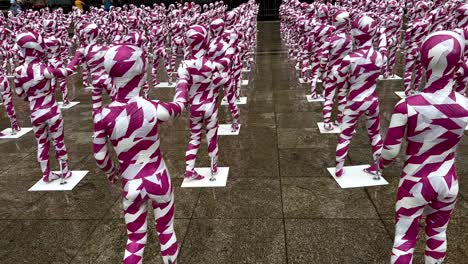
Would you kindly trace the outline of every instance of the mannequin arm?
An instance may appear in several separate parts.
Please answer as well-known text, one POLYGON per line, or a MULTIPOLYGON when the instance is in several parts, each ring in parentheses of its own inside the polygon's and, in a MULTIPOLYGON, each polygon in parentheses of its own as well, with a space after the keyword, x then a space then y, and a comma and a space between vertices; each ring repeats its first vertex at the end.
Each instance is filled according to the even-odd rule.
POLYGON ((403 138, 405 137, 408 118, 407 114, 408 114, 406 101, 403 98, 395 107, 392 115, 390 124, 385 140, 379 164, 380 169, 383 169, 389 165, 398 155, 400 151, 403 138))
POLYGON ((155 104, 157 115, 158 120, 163 122, 175 119, 181 114, 187 102, 188 94, 188 86, 189 74, 187 70, 185 64, 179 68, 178 73, 178 79, 176 89, 176 93, 174 99, 174 101, 169 103, 157 101, 153 101, 154 106, 155 104))
MULTIPOLYGON (((111 182, 115 182, 119 170, 115 167, 109 152, 108 145, 108 136, 106 133, 106 127, 103 120, 102 116, 102 112, 98 113, 94 116, 94 124, 93 147, 94 157, 96 161, 97 166, 105 173, 106 173, 107 177, 111 182)), ((108 111, 106 108, 102 111, 108 111)))

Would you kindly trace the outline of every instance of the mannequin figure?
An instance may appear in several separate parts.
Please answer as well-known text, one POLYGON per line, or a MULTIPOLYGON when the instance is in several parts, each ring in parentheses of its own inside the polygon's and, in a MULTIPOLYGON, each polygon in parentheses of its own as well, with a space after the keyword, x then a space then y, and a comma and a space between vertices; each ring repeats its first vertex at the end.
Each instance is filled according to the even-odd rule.
POLYGON ((159 83, 158 76, 158 69, 161 61, 163 58, 166 64, 168 63, 168 58, 167 53, 165 47, 166 33, 164 27, 159 23, 154 23, 150 29, 150 41, 152 44, 153 53, 152 82, 153 86, 157 86, 159 83))
MULTIPOLYGON (((61 39, 56 37, 58 31, 58 27, 56 21, 47 19, 43 23, 45 35, 44 42, 46 49, 47 60, 49 65, 53 68, 60 68, 64 67, 63 59, 62 55, 65 49, 64 44, 61 39)), ((60 78, 56 79, 51 79, 51 87, 55 90, 57 82, 63 95, 63 104, 65 105, 69 104, 68 91, 67 83, 65 78, 60 78)))
MULTIPOLYGON (((13 135, 17 133, 17 132, 21 130, 18 125, 15 108, 14 108, 12 100, 12 92, 9 81, 5 73, 7 71, 3 67, 0 71, 0 91, 1 99, 4 105, 7 114, 10 120, 12 132, 10 133, 13 135)), ((8 46, 3 44, 8 40, 3 39, 0 45, 0 55, 2 60, 5 61, 14 56, 14 51, 8 50, 5 48, 8 46)))
POLYGON ((430 27, 430 20, 425 17, 426 14, 430 8, 429 3, 424 1, 418 1, 415 5, 412 12, 413 12, 414 19, 409 23, 405 33, 405 44, 406 48, 405 61, 405 68, 404 79, 405 93, 407 96, 413 94, 418 90, 422 77, 422 70, 419 59, 419 48, 424 37, 429 33, 430 27), (415 73, 415 77, 414 82, 412 81, 413 73, 415 73))
POLYGON ((104 69, 104 57, 108 48, 106 46, 99 44, 98 40, 100 36, 98 25, 88 22, 80 32, 81 37, 86 44, 86 46, 78 49, 75 55, 75 59, 81 63, 84 62, 84 66, 89 69, 91 79, 92 91, 93 113, 102 108, 102 93, 104 89, 109 96, 111 93, 111 89, 108 76, 104 69))
POLYGON ((387 2, 386 13, 382 17, 383 25, 385 28, 385 32, 388 46, 387 50, 388 54, 388 60, 385 68, 383 73, 383 77, 386 78, 394 76, 394 68, 396 60, 396 56, 401 37, 400 36, 400 32, 402 25, 402 19, 403 13, 401 8, 396 0, 392 0, 387 2))
POLYGON ((131 45, 122 44, 110 47, 105 56, 104 65, 116 93, 112 103, 94 116, 94 135, 93 144, 94 154, 98 167, 105 172, 109 180, 114 183, 122 173, 123 206, 128 238, 123 263, 128 264, 142 263, 144 250, 147 239, 147 201, 151 201, 156 220, 156 228, 161 246, 161 255, 165 264, 176 263, 179 247, 174 230, 174 195, 170 176, 162 156, 160 145, 159 127, 161 123, 174 119, 179 116, 186 104, 187 92, 187 84, 183 82, 178 83, 174 102, 169 103, 147 100, 139 96, 144 80, 146 68, 146 56, 141 48, 131 45), (111 143, 118 157, 120 168, 116 167, 109 153, 108 142, 111 143))
MULTIPOLYGON (((335 75, 341 64, 344 57, 346 57, 352 50, 352 38, 347 32, 350 18, 348 12, 343 9, 336 12, 333 22, 333 26, 335 27, 335 31, 326 41, 322 49, 321 59, 321 66, 324 70, 325 75, 324 84, 324 97, 325 101, 323 106, 324 128, 328 130, 333 130, 333 123, 331 122, 331 118, 333 103, 338 86, 336 86, 336 80, 340 77, 335 75)), ((342 96, 338 99, 340 108, 339 111, 339 115, 336 121, 336 125, 341 125, 342 114, 346 98, 345 96, 342 96)))
POLYGON ((180 16, 180 10, 176 10, 172 12, 173 18, 170 25, 170 37, 171 41, 170 42, 171 52, 169 57, 169 61, 167 71, 169 75, 169 83, 170 85, 173 81, 176 71, 176 64, 177 56, 180 51, 184 49, 184 39, 183 35, 186 30, 186 26, 185 25, 179 16, 180 16))
POLYGON ((190 55, 183 62, 182 66, 179 70, 179 82, 184 83, 189 87, 190 131, 190 141, 186 149, 186 168, 185 177, 198 180, 205 178, 194 170, 197 153, 201 143, 203 126, 205 126, 208 146, 208 154, 212 161, 211 168, 213 176, 217 173, 218 169, 217 163, 218 157, 218 102, 219 86, 223 85, 227 78, 227 73, 225 78, 215 75, 224 68, 216 62, 209 61, 206 54, 208 47, 208 32, 203 26, 195 25, 190 27, 186 35, 186 42, 190 51, 190 55))
POLYGON ((324 44, 331 33, 335 30, 333 26, 329 25, 328 21, 329 11, 329 7, 326 5, 321 5, 317 11, 317 16, 318 20, 313 32, 315 38, 314 43, 315 54, 312 55, 313 59, 311 67, 311 95, 313 99, 320 98, 316 90, 316 84, 319 76, 323 74, 323 70, 320 66, 320 62, 322 58, 324 44))
POLYGON ((229 43, 230 47, 227 51, 228 58, 231 58, 231 65, 229 73, 229 84, 225 88, 225 96, 228 102, 232 117, 233 121, 231 126, 233 133, 239 129, 239 123, 240 115, 239 110, 237 104, 237 96, 239 92, 240 86, 242 67, 241 54, 240 35, 237 29, 237 14, 234 10, 226 13, 226 29, 224 32, 225 40, 229 43))
POLYGON ((389 165, 397 156, 400 150, 403 137, 407 142, 405 162, 397 192, 396 211, 396 229, 391 263, 412 263, 413 253, 416 246, 422 216, 426 215, 426 224, 425 228, 426 240, 425 263, 431 264, 442 263, 446 255, 447 243, 446 230, 454 208, 459 188, 457 174, 455 166, 455 152, 468 124, 468 99, 453 90, 454 75, 463 56, 465 46, 463 38, 454 32, 446 31, 441 31, 430 34, 423 42, 421 49, 421 62, 426 72, 427 83, 421 93, 402 100, 396 105, 386 137, 380 165, 381 169, 389 165))
POLYGON ((68 158, 67 151, 64 143, 63 122, 63 118, 61 112, 55 99, 51 82, 51 78, 64 78, 74 72, 77 62, 76 60, 72 61, 68 67, 58 69, 47 66, 41 61, 45 53, 45 46, 42 38, 39 34, 32 32, 18 34, 16 41, 17 46, 24 57, 24 64, 16 68, 15 73, 15 81, 16 93, 22 98, 28 101, 30 105, 31 116, 31 120, 38 145, 38 162, 40 163, 44 182, 49 182, 59 178, 66 179, 72 175, 67 163, 68 158), (56 156, 60 163, 61 175, 56 174, 50 171, 49 156, 50 144, 49 135, 54 142, 56 156))
POLYGON ((359 15, 351 22, 351 34, 356 45, 356 50, 345 57, 337 70, 336 76, 339 76, 336 85, 339 90, 339 96, 346 96, 346 103, 341 126, 342 131, 339 139, 336 151, 336 176, 339 177, 343 175, 343 168, 348 152, 350 143, 355 132, 356 126, 359 119, 363 114, 366 118, 366 126, 372 149, 374 165, 366 171, 374 174, 377 170, 375 164, 380 156, 382 146, 382 142, 380 132, 379 101, 376 91, 377 81, 384 65, 386 58, 372 47, 373 37, 376 33, 377 27, 377 22, 369 16, 363 15, 359 15))

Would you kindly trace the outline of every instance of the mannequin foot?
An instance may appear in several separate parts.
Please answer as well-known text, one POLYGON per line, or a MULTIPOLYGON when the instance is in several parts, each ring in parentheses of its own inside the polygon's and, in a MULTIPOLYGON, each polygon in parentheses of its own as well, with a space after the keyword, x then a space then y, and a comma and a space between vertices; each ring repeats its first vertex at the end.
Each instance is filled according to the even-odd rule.
POLYGON ((63 101, 63 105, 68 105, 70 102, 68 98, 64 98, 63 101))
POLYGON ((372 166, 370 166, 367 168, 363 169, 363 171, 367 173, 373 175, 377 175, 377 173, 378 175, 377 170, 373 164, 372 166))
POLYGON ((43 178, 42 178, 44 182, 49 183, 55 180, 60 178, 60 175, 52 172, 48 172, 50 173, 43 175, 43 178))
POLYGON ((218 166, 217 162, 216 162, 212 164, 211 167, 211 174, 213 175, 217 175, 218 171, 218 166))
POLYGON ((344 169, 339 169, 341 170, 336 170, 335 175, 337 177, 342 177, 344 173, 344 169))
POLYGON ((318 99, 319 97, 317 93, 312 93, 311 96, 312 99, 318 99))
POLYGON ((190 171, 186 171, 184 176, 186 179, 197 180, 201 180, 205 178, 204 176, 199 174, 194 170, 190 171))
POLYGON ((234 121, 231 126, 231 130, 232 132, 236 132, 239 128, 239 123, 236 121, 234 121))
POLYGON ((330 131, 334 129, 334 127, 332 123, 328 122, 324 123, 324 129, 330 131))

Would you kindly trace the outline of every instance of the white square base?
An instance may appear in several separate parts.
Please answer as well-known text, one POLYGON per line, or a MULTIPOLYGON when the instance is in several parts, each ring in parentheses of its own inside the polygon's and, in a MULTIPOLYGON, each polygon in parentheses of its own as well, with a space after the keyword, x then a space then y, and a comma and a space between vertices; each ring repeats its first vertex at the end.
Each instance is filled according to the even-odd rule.
POLYGON ((160 83, 154 87, 157 88, 174 88, 176 87, 176 83, 174 81, 173 83, 169 85, 169 83, 167 82, 162 82, 160 83))
POLYGON ((304 78, 299 78, 299 82, 302 84, 308 83, 308 84, 312 82, 309 80, 305 81, 304 78))
POLYGON ((79 104, 81 102, 69 102, 69 104, 64 106, 63 103, 64 102, 57 102, 60 109, 68 109, 73 107, 74 106, 79 104))
POLYGON ((241 128, 241 127, 243 125, 239 124, 239 128, 236 132, 232 132, 231 128, 231 124, 220 124, 218 128, 218 136, 230 136, 239 135, 241 128))
POLYGON ((242 72, 247 73, 251 72, 251 69, 245 68, 243 68, 242 72))
POLYGON ((324 98, 320 96, 316 99, 314 99, 313 100, 312 95, 306 95, 307 100, 309 103, 312 102, 324 102, 325 100, 324 98))
MULTIPOLYGON (((28 190, 31 191, 69 191, 73 190, 80 181, 86 176, 89 171, 72 171, 72 176, 66 180, 67 183, 62 185, 60 184, 61 180, 57 179, 49 183, 43 182, 42 178, 34 185, 28 190)), ((61 173, 59 172, 54 172, 57 173, 61 173)))
POLYGON ((401 98, 401 99, 406 98, 405 92, 403 91, 397 91, 399 92, 394 92, 395 94, 401 98))
POLYGON ((7 75, 7 77, 6 75, 7 79, 13 79, 16 77, 13 75, 7 75))
POLYGON ((244 86, 248 86, 249 84, 249 80, 242 80, 241 85, 244 86))
POLYGON ((88 86, 88 87, 83 88, 86 90, 91 90, 94 88, 92 86, 88 86))
POLYGON ((333 129, 331 130, 326 130, 324 127, 324 122, 318 122, 317 124, 319 128, 321 134, 337 134, 341 133, 341 128, 339 126, 333 125, 333 129))
POLYGON ((181 186, 183 188, 200 188, 221 187, 225 187, 227 183, 227 180, 229 172, 229 167, 220 167, 219 166, 217 175, 215 177, 216 181, 210 181, 211 175, 211 168, 207 167, 203 168, 195 168, 196 171, 200 174, 204 176, 205 176, 205 178, 201 180, 185 179, 184 180, 181 186))
POLYGON ((388 182, 382 177, 378 180, 374 180, 372 175, 367 173, 362 170, 369 167, 371 165, 360 165, 356 166, 344 166, 344 174, 339 178, 335 176, 335 172, 336 168, 326 168, 335 180, 336 180, 340 187, 344 189, 349 188, 366 187, 375 186, 388 185, 388 182))
MULTIPOLYGON (((240 97, 239 100, 236 101, 236 105, 243 105, 247 104, 247 97, 240 97)), ((222 100, 221 105, 225 106, 229 104, 226 97, 225 96, 222 100)))
POLYGON ((19 131, 14 135, 10 134, 12 133, 12 129, 10 128, 5 129, 2 131, 0 132, 5 136, 0 136, 0 139, 14 139, 19 138, 23 136, 29 132, 33 130, 33 128, 31 127, 21 127, 21 130, 19 131))
POLYGON ((380 77, 379 75, 379 80, 402 80, 402 77, 401 77, 397 75, 390 76, 386 78, 385 78, 381 75, 380 77))

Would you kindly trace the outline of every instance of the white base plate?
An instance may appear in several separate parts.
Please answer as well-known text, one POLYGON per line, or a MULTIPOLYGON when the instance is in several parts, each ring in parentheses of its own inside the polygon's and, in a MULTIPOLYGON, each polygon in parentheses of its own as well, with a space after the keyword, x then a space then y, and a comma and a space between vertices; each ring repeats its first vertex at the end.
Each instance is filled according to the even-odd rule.
POLYGON ((337 134, 341 133, 341 128, 337 126, 333 125, 333 130, 326 130, 324 127, 324 122, 318 122, 317 124, 319 128, 321 134, 337 134))
POLYGON ((306 95, 307 101, 310 102, 324 102, 325 100, 324 98, 320 96, 316 99, 314 99, 313 100, 312 95, 306 95))
MULTIPOLYGON (((60 184, 61 180, 57 179, 49 183, 43 182, 42 178, 34 185, 28 190, 31 191, 70 191, 86 176, 89 171, 72 171, 72 176, 66 180, 67 183, 62 185, 60 184)), ((54 172, 57 173, 61 173, 59 172, 54 172)))
POLYGON ((162 82, 160 83, 154 87, 157 88, 174 88, 176 87, 176 83, 174 81, 170 86, 168 82, 162 82))
POLYGON ((201 180, 184 179, 184 180, 181 186, 183 188, 199 188, 220 187, 225 187, 227 183, 227 180, 229 172, 229 167, 220 167, 219 166, 217 175, 215 176, 216 180, 214 181, 210 181, 211 175, 211 168, 207 167, 203 168, 195 168, 196 171, 200 174, 204 176, 205 176, 205 178, 201 180))
POLYGON ((19 131, 14 135, 11 134, 12 130, 11 128, 4 129, 3 131, 0 132, 5 136, 0 136, 0 139, 14 139, 19 138, 31 131, 34 129, 31 127, 21 127, 21 130, 19 131))
MULTIPOLYGON (((247 97, 240 97, 238 101, 236 101, 236 104, 239 105, 243 105, 247 104, 247 97)), ((221 105, 225 106, 228 105, 228 102, 225 96, 222 100, 221 105)))
POLYGON ((92 86, 88 86, 88 87, 83 88, 86 90, 91 90, 94 88, 92 86))
POLYGON ((346 188, 353 188, 362 187, 377 186, 386 185, 389 183, 382 177, 378 180, 373 180, 373 176, 363 171, 363 169, 367 168, 371 165, 360 165, 356 166, 344 166, 344 174, 340 177, 338 179, 335 175, 335 168, 326 168, 332 176, 337 182, 341 188, 345 189, 346 188))
POLYGON ((302 84, 307 83, 311 83, 311 82, 309 79, 307 82, 303 79, 305 78, 299 78, 299 82, 302 84))
POLYGON ((242 72, 247 73, 251 72, 251 69, 243 68, 242 72))
POLYGON ((381 74, 381 76, 379 76, 379 80, 402 80, 402 77, 401 77, 397 75, 389 76, 388 78, 384 78, 381 74))
POLYGON ((68 109, 73 107, 74 106, 79 104, 81 102, 71 102, 67 105, 65 106, 64 107, 63 102, 57 102, 60 109, 68 109))
POLYGON ((242 86, 246 86, 249 85, 249 80, 242 80, 241 84, 242 86))
POLYGON ((220 124, 218 128, 218 136, 228 136, 239 135, 241 128, 241 127, 243 125, 239 124, 239 128, 236 132, 232 132, 231 128, 231 124, 220 124))
POLYGON ((403 91, 399 91, 394 93, 401 98, 401 99, 406 98, 405 92, 403 91))

